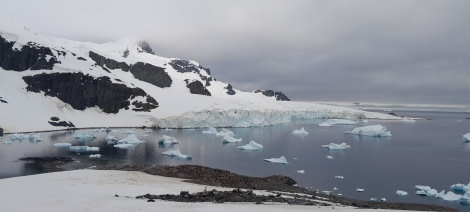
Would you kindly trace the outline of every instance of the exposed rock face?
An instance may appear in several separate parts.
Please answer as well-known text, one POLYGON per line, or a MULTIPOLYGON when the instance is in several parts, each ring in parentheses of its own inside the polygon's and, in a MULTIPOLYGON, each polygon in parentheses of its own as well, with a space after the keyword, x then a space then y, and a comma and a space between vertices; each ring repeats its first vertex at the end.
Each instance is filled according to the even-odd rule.
POLYGON ((47 96, 57 97, 64 102, 70 104, 74 109, 83 110, 89 107, 98 107, 107 113, 117 113, 121 108, 129 109, 132 99, 139 96, 146 98, 146 103, 135 101, 131 103, 138 107, 132 110, 139 111, 148 111, 158 107, 158 103, 153 98, 149 96, 141 88, 130 88, 122 84, 112 83, 108 77, 104 77, 94 78, 88 75, 81 73, 58 73, 46 74, 44 73, 36 75, 23 77, 23 79, 28 85, 26 89, 29 91, 38 93, 42 91, 47 96))
POLYGON ((209 76, 210 74, 210 69, 202 66, 201 65, 197 66, 190 62, 191 61, 186 60, 174 59, 176 60, 172 60, 169 64, 178 72, 183 73, 196 73, 200 75, 201 80, 206 81, 205 86, 210 86, 210 81, 211 81, 215 80, 211 77, 207 77, 206 75, 201 74, 200 70, 204 70, 209 76))
POLYGON ((194 94, 198 94, 202 95, 211 96, 211 94, 204 86, 200 81, 196 80, 195 80, 191 82, 189 80, 185 80, 187 84, 186 87, 189 88, 191 93, 194 94))
POLYGON ((0 103, 9 103, 7 101, 2 99, 2 97, 0 97, 0 103))
POLYGON ((151 54, 155 54, 155 53, 152 49, 147 41, 139 41, 137 45, 137 51, 140 52, 145 52, 151 54))
MULTIPOLYGON (((4 38, 0 36, 0 67, 6 70, 23 71, 30 69, 33 70, 39 70, 41 69, 52 70, 54 64, 59 63, 59 62, 52 52, 50 48, 40 46, 33 42, 28 42, 28 45, 23 45, 21 49, 13 49, 14 42, 7 42, 4 38)), ((65 56, 65 52, 60 52, 63 53, 65 56)))
POLYGON ((89 56, 94 62, 95 60, 96 64, 102 67, 106 70, 108 70, 105 68, 112 69, 120 69, 127 72, 128 70, 129 72, 130 67, 127 63, 123 62, 119 62, 115 60, 107 58, 96 53, 92 51, 89 52, 89 56))
POLYGON ((235 95, 236 93, 233 89, 231 84, 228 84, 228 86, 223 88, 227 89, 227 92, 226 93, 230 95, 235 95))
POLYGON ((166 87, 170 87, 172 83, 172 80, 170 76, 166 73, 164 68, 158 67, 151 64, 139 62, 131 66, 130 71, 134 76, 135 78, 149 83, 159 87, 162 88, 166 87))
POLYGON ((51 117, 49 122, 48 120, 48 122, 50 125, 60 127, 75 128, 75 125, 71 122, 63 121, 59 121, 61 120, 57 117, 51 117))
POLYGON ((290 100, 286 95, 281 92, 279 92, 271 90, 255 90, 254 93, 260 93, 260 92, 264 95, 268 97, 275 97, 277 101, 290 101, 290 100))
POLYGON ((0 137, 3 136, 3 132, 4 132, 3 128, 0 128, 0 137))

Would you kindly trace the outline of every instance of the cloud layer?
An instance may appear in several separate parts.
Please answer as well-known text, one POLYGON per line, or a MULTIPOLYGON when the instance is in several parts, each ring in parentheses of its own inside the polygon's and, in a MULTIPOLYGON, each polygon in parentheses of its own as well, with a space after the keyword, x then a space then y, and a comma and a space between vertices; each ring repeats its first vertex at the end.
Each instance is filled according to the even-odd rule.
POLYGON ((32 1, 19 0, 2 4, 0 11, 4 17, 29 25, 38 31, 59 37, 84 41, 105 42, 131 36, 148 40, 158 55, 169 57, 176 57, 195 60, 212 69, 212 74, 219 80, 227 82, 242 90, 271 89, 283 91, 293 100, 332 101, 362 101, 403 103, 470 104, 470 24, 470 2, 465 0, 442 1, 436 0, 421 1, 415 0, 378 1, 372 0, 346 1, 315 1, 307 0, 231 1, 187 0, 159 1, 97 1, 85 0, 72 2, 56 0, 32 1))

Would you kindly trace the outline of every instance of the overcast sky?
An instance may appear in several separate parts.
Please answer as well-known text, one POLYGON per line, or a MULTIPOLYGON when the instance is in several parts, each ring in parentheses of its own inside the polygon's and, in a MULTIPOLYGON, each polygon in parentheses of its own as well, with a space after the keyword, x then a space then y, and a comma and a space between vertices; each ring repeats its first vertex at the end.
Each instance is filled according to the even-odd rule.
POLYGON ((397 103, 470 104, 470 1, 466 0, 324 0, 320 1, 310 0, 267 0, 263 1, 249 0, 185 0, 158 1, 154 0, 85 0, 75 1, 53 0, 17 0, 11 1, 1 0, 0 16, 31 26, 36 31, 58 37, 83 41, 105 42, 127 37, 137 37, 148 40, 156 53, 161 56, 195 60, 211 70, 212 75, 218 80, 233 84, 235 88, 246 91, 257 89, 270 89, 281 91, 293 100, 306 101, 343 101, 397 103))

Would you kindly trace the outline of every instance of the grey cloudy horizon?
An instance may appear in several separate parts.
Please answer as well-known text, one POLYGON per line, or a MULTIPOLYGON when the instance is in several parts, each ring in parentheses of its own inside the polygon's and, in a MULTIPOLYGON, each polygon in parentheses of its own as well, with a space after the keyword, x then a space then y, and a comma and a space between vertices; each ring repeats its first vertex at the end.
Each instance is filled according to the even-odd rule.
POLYGON ((470 104, 470 1, 464 0, 441 1, 437 0, 391 0, 387 1, 365 0, 349 1, 311 0, 221 1, 199 0, 148 1, 100 0, 65 1, 59 0, 28 1, 24 0, 7 1, 2 0, 1 16, 30 26, 36 31, 58 37, 81 41, 108 42, 127 37, 138 37, 148 41, 158 56, 196 60, 203 66, 211 69, 211 74, 218 80, 232 84, 235 88, 245 91, 260 89, 270 89, 283 92, 294 101, 339 101, 426 104, 470 104))

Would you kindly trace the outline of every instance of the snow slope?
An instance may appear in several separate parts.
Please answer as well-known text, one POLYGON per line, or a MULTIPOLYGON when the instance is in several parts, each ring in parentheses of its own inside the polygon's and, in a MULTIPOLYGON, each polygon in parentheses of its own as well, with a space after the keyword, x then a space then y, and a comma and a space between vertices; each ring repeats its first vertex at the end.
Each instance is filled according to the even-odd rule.
POLYGON ((80 42, 55 38, 35 32, 29 27, 6 20, 0 19, 0 36, 9 42, 15 42, 13 49, 20 50, 22 46, 32 42, 37 46, 41 46, 49 48, 60 63, 54 64, 53 70, 27 70, 19 72, 0 68, 0 101, 0 123, 0 128, 4 129, 5 133, 30 131, 53 130, 64 129, 64 127, 51 126, 48 122, 52 117, 56 117, 63 121, 71 121, 77 128, 100 127, 129 127, 154 126, 164 128, 227 127, 269 126, 290 121, 294 118, 306 119, 315 118, 334 118, 357 119, 369 118, 380 119, 399 119, 396 117, 384 114, 360 111, 355 109, 311 103, 278 101, 273 97, 267 97, 260 93, 244 92, 233 88, 235 95, 229 95, 226 88, 229 84, 212 79, 208 70, 195 61, 183 61, 193 70, 182 73, 177 70, 170 64, 174 61, 181 61, 175 58, 167 58, 143 52, 139 46, 137 39, 124 39, 116 42, 99 44, 86 42, 80 42), (82 73, 96 78, 101 77, 109 77, 113 83, 123 84, 130 88, 141 88, 158 102, 158 107, 147 112, 120 109, 118 113, 112 114, 103 112, 99 107, 89 107, 83 110, 75 110, 68 104, 55 97, 46 96, 43 92, 39 93, 30 92, 26 90, 27 85, 21 77, 36 75, 41 73, 82 73), (170 87, 161 88, 138 79, 131 72, 107 67, 108 71, 103 67, 97 65, 89 55, 90 50, 104 57, 131 65, 138 62, 142 62, 163 68, 172 79, 172 83, 170 87), (201 81, 212 96, 192 94, 186 86, 188 82, 201 81), (206 79, 211 79, 208 85, 206 79), (128 53, 124 58, 124 52, 128 53))

